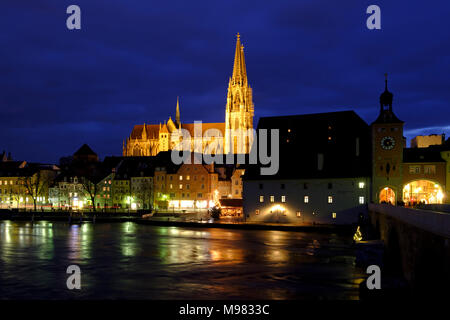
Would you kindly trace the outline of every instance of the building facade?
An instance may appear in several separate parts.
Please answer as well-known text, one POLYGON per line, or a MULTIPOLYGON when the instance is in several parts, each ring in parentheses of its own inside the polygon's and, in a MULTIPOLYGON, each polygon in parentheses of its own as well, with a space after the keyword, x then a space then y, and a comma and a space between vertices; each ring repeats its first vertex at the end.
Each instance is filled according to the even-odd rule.
POLYGON ((259 119, 258 129, 279 129, 280 135, 279 151, 280 157, 278 174, 262 177, 259 170, 261 165, 249 166, 244 175, 243 204, 247 221, 298 224, 311 224, 322 223, 347 224, 356 221, 361 213, 365 213, 370 196, 370 130, 368 125, 353 111, 327 113, 280 117, 268 117, 259 119))
POLYGON ((393 94, 388 91, 386 75, 385 90, 380 97, 380 112, 378 118, 371 124, 372 138, 372 201, 376 203, 386 203, 413 206, 419 204, 437 204, 450 203, 448 189, 448 154, 450 150, 449 143, 444 141, 444 135, 417 136, 411 142, 411 148, 406 148, 406 139, 403 135, 404 122, 398 119, 393 110, 393 94))
POLYGON ((269 117, 260 119, 258 128, 280 129, 280 170, 275 176, 261 176, 259 170, 261 165, 250 166, 244 176, 243 202, 245 215, 248 221, 289 223, 294 224, 347 224, 357 222, 359 216, 367 210, 366 206, 368 202, 410 206, 421 204, 450 204, 450 139, 444 140, 444 135, 413 138, 412 148, 406 148, 406 139, 403 135, 404 122, 395 115, 393 108, 393 94, 389 91, 386 75, 384 92, 380 96, 379 114, 376 120, 369 126, 352 111, 284 117, 269 117))

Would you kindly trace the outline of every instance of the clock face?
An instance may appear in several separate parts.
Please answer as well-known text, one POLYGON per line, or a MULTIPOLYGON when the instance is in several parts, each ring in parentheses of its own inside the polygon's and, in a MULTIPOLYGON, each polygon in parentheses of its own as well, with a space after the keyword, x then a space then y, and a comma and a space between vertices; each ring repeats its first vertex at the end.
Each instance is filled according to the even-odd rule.
POLYGON ((381 138, 381 147, 386 150, 390 150, 394 148, 395 144, 395 139, 392 137, 388 136, 381 138))

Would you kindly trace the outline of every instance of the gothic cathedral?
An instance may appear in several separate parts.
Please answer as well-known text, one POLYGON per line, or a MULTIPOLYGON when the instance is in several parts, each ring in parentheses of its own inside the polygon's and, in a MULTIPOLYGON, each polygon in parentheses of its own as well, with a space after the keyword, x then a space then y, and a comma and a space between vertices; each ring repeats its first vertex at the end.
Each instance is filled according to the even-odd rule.
POLYGON ((237 36, 233 72, 229 80, 225 117, 225 123, 202 123, 200 135, 198 131, 198 125, 191 123, 185 123, 181 122, 179 98, 177 98, 175 121, 170 117, 165 123, 135 125, 129 137, 123 143, 123 156, 155 156, 160 152, 179 148, 181 139, 187 134, 191 137, 190 143, 187 147, 184 143, 182 149, 190 148, 190 151, 194 151, 194 146, 200 145, 203 151, 207 148, 211 149, 211 145, 214 144, 215 153, 249 153, 253 140, 253 127, 254 107, 251 88, 248 83, 244 52, 244 48, 241 43, 239 32, 237 36), (214 133, 211 138, 210 132, 214 133))

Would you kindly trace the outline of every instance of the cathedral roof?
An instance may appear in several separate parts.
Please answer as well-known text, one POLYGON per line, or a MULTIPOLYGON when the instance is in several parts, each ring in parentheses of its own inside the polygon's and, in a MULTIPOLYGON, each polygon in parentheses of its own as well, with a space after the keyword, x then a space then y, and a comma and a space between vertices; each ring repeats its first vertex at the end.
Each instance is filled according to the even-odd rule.
MULTIPOLYGON (((219 130, 222 134, 223 137, 225 133, 225 123, 202 123, 202 136, 206 130, 215 129, 219 130)), ((160 131, 160 124, 156 125, 145 125, 147 135, 148 139, 158 139, 160 131)), ((144 127, 144 125, 135 125, 130 136, 131 139, 141 139, 144 127)), ((194 135, 194 123, 186 123, 181 125, 181 128, 187 130, 190 134, 192 138, 194 135)), ((169 127, 165 124, 161 126, 161 132, 169 132, 168 128, 169 127)))
MULTIPOLYGON (((225 133, 225 123, 202 123, 202 136, 207 130, 211 129, 215 129, 219 130, 222 134, 223 137, 225 133)), ((190 132, 191 137, 195 136, 194 135, 194 123, 186 123, 188 124, 183 124, 182 123, 181 128, 186 130, 190 132)))
MULTIPOLYGON (((149 139, 154 139, 158 138, 159 132, 159 125, 145 125, 146 130, 146 134, 149 139)), ((144 125, 135 125, 130 136, 131 139, 141 139, 143 131, 144 125)))

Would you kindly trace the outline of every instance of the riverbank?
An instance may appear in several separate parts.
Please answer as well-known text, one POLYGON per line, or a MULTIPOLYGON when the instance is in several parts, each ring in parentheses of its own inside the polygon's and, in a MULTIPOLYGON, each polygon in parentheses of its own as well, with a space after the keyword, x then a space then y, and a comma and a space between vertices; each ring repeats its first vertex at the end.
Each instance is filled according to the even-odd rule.
POLYGON ((357 226, 351 225, 293 225, 270 223, 232 222, 224 220, 212 221, 213 220, 188 221, 184 221, 172 216, 164 217, 154 217, 143 219, 140 214, 133 213, 128 215, 128 213, 104 213, 72 214, 72 216, 67 212, 62 213, 48 212, 23 212, 19 213, 6 213, 0 214, 0 220, 17 221, 28 221, 30 222, 45 221, 66 222, 71 224, 90 223, 99 223, 132 222, 145 225, 185 227, 196 228, 214 228, 229 229, 252 230, 273 230, 284 231, 337 233, 353 235, 357 226))

